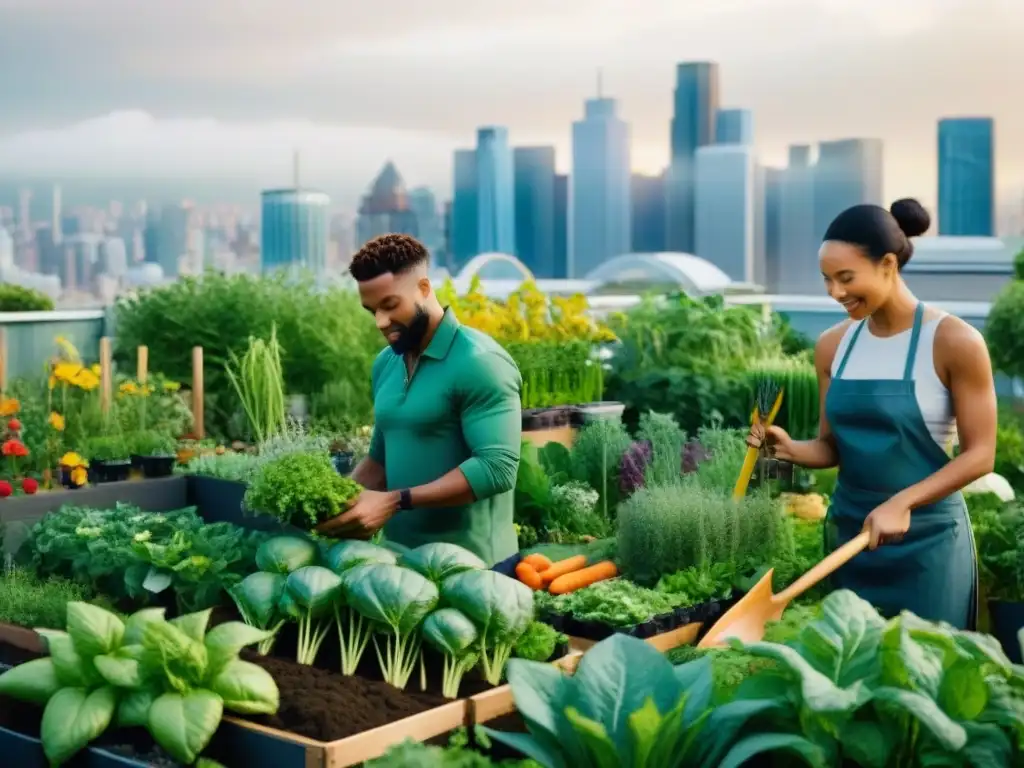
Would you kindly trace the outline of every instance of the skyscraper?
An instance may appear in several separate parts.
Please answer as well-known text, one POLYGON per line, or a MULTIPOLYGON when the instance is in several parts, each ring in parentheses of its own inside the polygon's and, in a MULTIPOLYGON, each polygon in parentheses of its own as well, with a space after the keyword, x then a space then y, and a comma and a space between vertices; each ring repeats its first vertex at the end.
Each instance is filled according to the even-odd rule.
POLYGON ((556 277, 555 242, 555 217, 556 213, 555 196, 555 147, 517 147, 514 152, 515 206, 515 230, 516 256, 537 278, 552 279, 556 277))
POLYGON ((329 239, 329 197, 325 193, 306 189, 291 188, 262 191, 261 212, 261 266, 264 273, 282 268, 300 268, 310 270, 317 274, 322 274, 325 268, 329 239))
POLYGON ((568 275, 568 236, 569 204, 569 177, 563 173, 555 176, 554 191, 554 219, 555 239, 554 252, 555 268, 553 278, 558 279, 565 279, 568 275))
POLYGON ((779 224, 777 272, 776 290, 780 293, 814 294, 822 292, 822 281, 818 267, 818 249, 820 241, 815 235, 814 214, 814 177, 813 148, 808 145, 789 146, 788 165, 781 173, 778 183, 779 224))
POLYGON ((377 236, 391 233, 418 236, 419 232, 416 214, 412 209, 404 181, 394 164, 388 161, 377 176, 361 203, 356 224, 358 247, 377 236))
POLYGON ((665 212, 666 196, 666 172, 656 176, 634 174, 631 181, 632 223, 631 250, 636 253, 658 253, 666 250, 666 216, 665 212))
POLYGON ((433 257, 439 257, 444 248, 444 236, 443 225, 435 194, 432 190, 426 187, 418 187, 409 191, 408 196, 410 207, 415 216, 419 239, 429 251, 433 257))
POLYGON ((819 242, 832 220, 845 209, 854 205, 865 203, 883 205, 883 145, 880 139, 845 139, 820 143, 817 163, 814 172, 814 236, 819 242))
POLYGON ((754 140, 753 113, 749 109, 731 108, 727 109, 719 109, 716 116, 715 131, 715 144, 735 144, 752 145, 754 140))
POLYGON ((667 183, 666 222, 666 245, 668 250, 692 253, 695 247, 694 202, 695 154, 698 148, 714 143, 716 118, 719 107, 719 87, 718 64, 711 62, 693 62, 677 64, 677 78, 673 101, 674 107, 671 125, 671 162, 667 183))
POLYGON ((477 130, 477 145, 475 150, 457 150, 454 156, 454 190, 450 231, 453 260, 458 269, 479 253, 498 252, 512 255, 516 254, 515 231, 515 193, 513 152, 509 145, 507 128, 499 127, 484 127, 477 130))
POLYGON ((938 121, 938 226, 940 235, 971 236, 994 236, 995 230, 994 122, 992 118, 975 117, 971 118, 949 118, 938 121))
POLYGON ((764 228, 764 261, 765 269, 763 284, 768 293, 778 293, 781 278, 782 192, 785 175, 783 168, 761 167, 764 199, 763 204, 764 228))
POLYGON ((699 148, 695 155, 695 219, 696 255, 713 263, 735 282, 753 282, 755 267, 755 224, 756 161, 753 148, 736 144, 706 146, 699 148))
POLYGON ((599 92, 599 97, 585 101, 584 119, 573 123, 573 167, 570 196, 570 230, 568 278, 582 277, 608 259, 628 253, 631 245, 631 203, 630 132, 628 124, 618 116, 616 100, 602 97, 599 92))

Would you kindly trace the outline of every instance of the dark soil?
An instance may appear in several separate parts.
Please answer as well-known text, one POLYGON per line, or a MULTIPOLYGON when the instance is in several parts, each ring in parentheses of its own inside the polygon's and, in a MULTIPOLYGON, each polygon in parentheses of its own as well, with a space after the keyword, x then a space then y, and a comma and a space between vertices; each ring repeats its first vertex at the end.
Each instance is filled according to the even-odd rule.
POLYGON ((416 690, 415 675, 408 690, 400 690, 382 681, 350 676, 273 657, 263 657, 246 650, 242 657, 266 669, 276 681, 280 694, 280 708, 276 715, 247 717, 253 722, 321 741, 332 741, 344 738, 412 716, 447 703, 440 695, 416 690))
MULTIPOLYGON (((522 754, 492 739, 490 747, 485 747, 481 744, 477 734, 471 730, 471 741, 474 748, 496 761, 518 759, 523 759, 522 754)), ((496 731, 515 733, 527 733, 527 728, 519 712, 513 712, 480 724, 496 731)))
POLYGON ((110 752, 119 756, 139 762, 152 768, 181 768, 182 764, 176 761, 157 745, 147 731, 141 728, 121 729, 102 736, 97 745, 110 752))

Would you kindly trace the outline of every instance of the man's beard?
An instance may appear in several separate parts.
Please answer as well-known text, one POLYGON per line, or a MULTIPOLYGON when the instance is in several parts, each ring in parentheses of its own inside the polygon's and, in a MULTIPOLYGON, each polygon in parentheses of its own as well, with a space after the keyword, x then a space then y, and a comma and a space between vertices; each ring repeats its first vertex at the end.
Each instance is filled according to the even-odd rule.
POLYGON ((387 333, 398 333, 398 337, 394 342, 389 341, 389 346, 396 355, 403 355, 419 349, 427 332, 429 325, 429 315, 423 307, 417 304, 415 314, 408 326, 393 322, 387 333))

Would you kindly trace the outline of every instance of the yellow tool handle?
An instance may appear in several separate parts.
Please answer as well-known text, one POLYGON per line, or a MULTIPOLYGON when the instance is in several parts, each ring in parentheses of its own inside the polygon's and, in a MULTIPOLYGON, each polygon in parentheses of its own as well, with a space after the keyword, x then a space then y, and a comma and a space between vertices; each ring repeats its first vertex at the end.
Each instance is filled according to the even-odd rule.
MULTIPOLYGON (((748 446, 745 457, 733 494, 733 499, 739 499, 745 496, 757 460, 758 448, 748 446)), ((762 423, 766 429, 772 425, 781 407, 783 395, 783 390, 780 389, 772 408, 767 417, 762 423)), ((757 423, 759 416, 756 406, 752 418, 752 423, 757 423)))
POLYGON ((863 531, 854 538, 834 551, 786 588, 772 597, 772 602, 777 605, 786 605, 806 591, 828 576, 866 548, 870 542, 870 531, 863 531))

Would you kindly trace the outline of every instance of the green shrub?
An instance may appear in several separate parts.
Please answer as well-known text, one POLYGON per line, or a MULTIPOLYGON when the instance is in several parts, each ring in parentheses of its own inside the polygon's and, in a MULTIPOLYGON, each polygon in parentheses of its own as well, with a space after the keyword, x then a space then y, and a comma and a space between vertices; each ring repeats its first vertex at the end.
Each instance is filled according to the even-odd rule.
POLYGON ((54 302, 49 296, 37 290, 9 283, 0 283, 0 312, 52 311, 54 307, 54 302))
POLYGON ((997 439, 994 471, 1005 478, 1018 493, 1024 492, 1024 430, 1021 426, 1020 417, 1009 411, 1002 411, 1000 415, 999 422, 997 426, 997 439))

